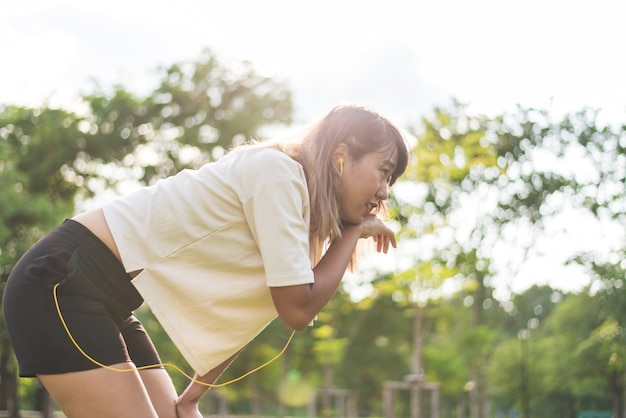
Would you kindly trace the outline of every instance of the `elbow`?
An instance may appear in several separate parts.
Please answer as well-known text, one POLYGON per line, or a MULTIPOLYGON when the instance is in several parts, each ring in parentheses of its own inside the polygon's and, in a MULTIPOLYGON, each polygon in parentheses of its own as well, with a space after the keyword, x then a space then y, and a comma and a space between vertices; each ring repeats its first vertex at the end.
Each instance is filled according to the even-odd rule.
POLYGON ((315 319, 316 315, 319 311, 319 306, 312 300, 310 284, 280 287, 271 287, 271 293, 276 311, 283 323, 294 331, 302 331, 315 319))
POLYGON ((308 324, 293 324, 289 325, 288 323, 289 328, 290 328, 294 331, 298 331, 298 332, 302 331, 306 328, 308 324))
POLYGON ((312 322, 315 318, 308 315, 302 314, 293 314, 288 315, 279 315, 283 323, 291 329, 295 331, 302 331, 308 327, 312 322))

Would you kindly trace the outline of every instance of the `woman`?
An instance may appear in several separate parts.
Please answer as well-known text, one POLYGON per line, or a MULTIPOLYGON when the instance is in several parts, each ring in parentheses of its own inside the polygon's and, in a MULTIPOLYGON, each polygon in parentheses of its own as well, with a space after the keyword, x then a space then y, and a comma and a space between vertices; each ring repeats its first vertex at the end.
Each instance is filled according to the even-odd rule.
POLYGON ((376 214, 384 210, 390 187, 407 167, 409 150, 401 134, 388 120, 362 106, 338 106, 316 124, 299 143, 262 143, 238 147, 216 162, 209 163, 196 170, 188 170, 105 204, 102 208, 77 215, 63 223, 28 251, 12 270, 3 298, 4 317, 19 363, 21 376, 38 377, 68 417, 200 417, 197 401, 250 340, 277 316, 295 331, 304 329, 335 293, 347 268, 354 266, 358 240, 372 237, 380 253, 396 246, 394 234, 376 214), (195 372, 194 379, 179 397, 147 334, 132 313, 144 300, 195 372), (68 335, 57 309, 66 323, 74 343, 68 335))

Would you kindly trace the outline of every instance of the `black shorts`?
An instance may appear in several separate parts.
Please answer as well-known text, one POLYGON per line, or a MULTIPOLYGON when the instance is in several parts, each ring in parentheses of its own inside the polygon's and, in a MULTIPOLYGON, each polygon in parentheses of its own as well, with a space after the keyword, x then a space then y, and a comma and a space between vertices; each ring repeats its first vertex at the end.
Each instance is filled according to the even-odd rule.
POLYGON ((3 295, 3 312, 6 325, 19 365, 19 374, 23 377, 33 377, 39 374, 56 374, 93 369, 100 367, 83 355, 71 340, 61 322, 53 296, 53 288, 59 282, 57 290, 59 308, 73 338, 88 356, 105 365, 132 361, 138 367, 157 364, 161 362, 154 346, 141 324, 133 315, 133 310, 140 306, 143 301, 121 264, 105 244, 80 223, 68 219, 36 244, 17 262, 9 276, 3 295))

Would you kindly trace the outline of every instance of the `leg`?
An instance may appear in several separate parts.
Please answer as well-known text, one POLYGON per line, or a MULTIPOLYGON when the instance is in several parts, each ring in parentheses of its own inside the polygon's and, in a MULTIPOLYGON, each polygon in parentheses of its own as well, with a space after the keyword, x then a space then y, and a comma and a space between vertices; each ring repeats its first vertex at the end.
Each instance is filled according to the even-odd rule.
POLYGON ((147 391, 152 404, 156 410, 159 418, 176 418, 176 403, 178 396, 175 388, 169 375, 165 369, 148 369, 139 371, 140 377, 147 391))
MULTIPOLYGON (((108 418, 112 417, 121 418, 159 418, 151 402, 148 392, 137 371, 121 372, 100 368, 91 370, 52 375, 38 375, 41 381, 68 418, 108 418)), ((110 366, 119 369, 129 369, 134 366, 129 363, 120 363, 110 366)))
MULTIPOLYGON (((164 368, 139 369, 139 375, 147 392, 150 399, 160 418, 176 418, 176 401, 178 397, 176 390, 170 377, 164 368)), ((134 364, 138 367, 142 367, 161 364, 161 360, 155 347, 147 333, 141 324, 135 316, 132 316, 119 325, 120 332, 128 349, 128 352, 134 364)))

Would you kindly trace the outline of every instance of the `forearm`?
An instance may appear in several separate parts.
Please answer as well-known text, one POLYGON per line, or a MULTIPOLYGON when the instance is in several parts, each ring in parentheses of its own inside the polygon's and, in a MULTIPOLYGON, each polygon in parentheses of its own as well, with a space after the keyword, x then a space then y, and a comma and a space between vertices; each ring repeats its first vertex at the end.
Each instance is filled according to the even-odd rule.
POLYGON ((322 258, 313 269, 314 277, 314 283, 310 285, 299 285, 271 288, 272 297, 279 316, 285 324, 295 330, 303 330, 331 298, 339 286, 351 259, 359 239, 371 237, 376 243, 377 251, 387 253, 389 247, 396 247, 395 234, 376 216, 372 214, 363 218, 361 224, 350 224, 344 225, 341 238, 336 239, 330 246, 322 258))
POLYGON ((178 403, 197 403, 201 397, 215 382, 224 371, 232 362, 236 358, 239 353, 236 353, 211 371, 203 376, 195 375, 193 380, 185 389, 178 398, 178 403))
POLYGON ((345 228, 341 237, 333 242, 317 265, 313 268, 314 284, 271 288, 272 296, 279 315, 285 324, 296 330, 302 330, 314 319, 317 314, 335 293, 345 273, 361 233, 358 225, 350 225, 345 228))
POLYGON ((325 254, 313 269, 315 281, 311 286, 309 295, 311 307, 314 315, 322 309, 334 294, 339 286, 349 264, 360 236, 360 228, 356 225, 348 225, 342 232, 342 237, 334 241, 329 247, 325 254))

